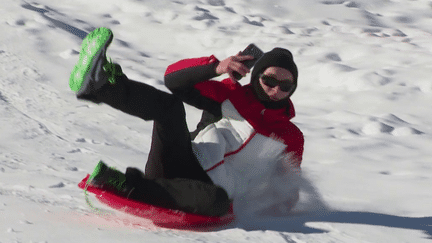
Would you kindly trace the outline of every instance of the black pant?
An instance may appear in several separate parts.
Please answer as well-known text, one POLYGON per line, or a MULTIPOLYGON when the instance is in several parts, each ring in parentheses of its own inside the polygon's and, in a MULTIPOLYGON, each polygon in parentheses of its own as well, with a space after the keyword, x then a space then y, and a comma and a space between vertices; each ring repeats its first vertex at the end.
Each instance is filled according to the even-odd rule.
POLYGON ((125 76, 121 76, 114 85, 107 85, 97 92, 97 100, 126 113, 143 119, 147 121, 154 120, 151 148, 146 166, 144 175, 140 176, 136 170, 129 169, 129 181, 135 188, 132 198, 161 206, 202 214, 213 215, 222 215, 229 209, 229 200, 225 190, 213 184, 211 180, 199 163, 192 150, 191 137, 186 122, 183 102, 176 96, 159 90, 146 84, 130 80, 125 76))
POLYGON ((146 84, 130 80, 125 76, 121 76, 115 85, 105 87, 102 91, 98 93, 98 100, 126 113, 143 119, 147 121, 154 120, 151 148, 145 170, 146 177, 151 178, 186 178, 199 180, 210 183, 211 180, 201 166, 192 152, 191 137, 186 123, 184 106, 182 101, 174 95, 164 92, 146 84))

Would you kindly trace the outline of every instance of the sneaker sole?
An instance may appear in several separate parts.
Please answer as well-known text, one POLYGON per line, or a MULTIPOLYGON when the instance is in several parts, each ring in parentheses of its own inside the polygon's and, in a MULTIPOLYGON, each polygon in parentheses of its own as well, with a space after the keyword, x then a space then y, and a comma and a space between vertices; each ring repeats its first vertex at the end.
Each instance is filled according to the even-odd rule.
POLYGON ((82 88, 83 84, 90 72, 94 62, 95 58, 99 56, 102 51, 106 51, 107 48, 111 43, 113 39, 113 34, 111 30, 107 28, 102 27, 94 30, 86 36, 82 43, 78 63, 74 67, 72 71, 70 76, 69 85, 72 91, 77 92, 82 88))

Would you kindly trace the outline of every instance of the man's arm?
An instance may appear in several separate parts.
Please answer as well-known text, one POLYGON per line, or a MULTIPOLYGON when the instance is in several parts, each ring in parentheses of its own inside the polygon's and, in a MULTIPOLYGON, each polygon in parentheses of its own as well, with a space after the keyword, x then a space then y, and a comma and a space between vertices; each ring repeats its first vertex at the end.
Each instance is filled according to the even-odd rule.
POLYGON ((232 56, 220 61, 214 56, 198 58, 185 59, 168 66, 165 75, 165 84, 168 89, 185 102, 195 107, 209 112, 216 117, 221 117, 221 109, 220 105, 228 96, 230 88, 224 83, 213 81, 210 79, 222 74, 228 74, 235 83, 233 76, 233 72, 237 72, 244 76, 250 71, 242 62, 253 58, 253 56, 240 56, 239 54, 232 56))
MULTIPOLYGON (((173 94, 179 97, 182 101, 199 109, 205 110, 216 116, 221 116, 221 104, 220 100, 215 99, 212 97, 208 97, 202 94, 202 90, 195 88, 196 84, 208 81, 214 83, 211 79, 217 76, 216 72, 216 68, 219 64, 219 60, 213 56, 208 57, 186 59, 182 60, 168 66, 165 75, 165 85, 173 94)), ((208 86, 206 91, 212 93, 211 89, 216 89, 217 84, 209 85, 208 86)))
POLYGON ((212 56, 208 57, 185 59, 169 65, 165 73, 165 85, 171 90, 176 90, 183 89, 187 87, 192 87, 196 84, 205 81, 210 80, 218 75, 216 71, 219 61, 216 57, 212 56))

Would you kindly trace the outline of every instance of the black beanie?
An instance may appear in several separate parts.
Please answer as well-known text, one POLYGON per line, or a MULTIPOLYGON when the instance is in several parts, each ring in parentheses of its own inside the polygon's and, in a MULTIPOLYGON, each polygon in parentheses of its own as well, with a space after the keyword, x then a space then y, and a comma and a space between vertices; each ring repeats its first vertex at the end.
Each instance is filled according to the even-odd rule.
POLYGON ((294 92, 297 86, 298 72, 297 66, 294 62, 292 53, 288 50, 281 48, 275 48, 269 52, 265 53, 257 62, 254 67, 252 71, 251 78, 251 83, 258 97, 263 104, 268 108, 280 108, 289 105, 289 98, 294 92), (295 87, 294 88, 286 99, 279 101, 271 101, 267 94, 264 91, 259 83, 259 75, 263 73, 267 68, 272 67, 280 67, 288 70, 292 73, 294 80, 295 87))

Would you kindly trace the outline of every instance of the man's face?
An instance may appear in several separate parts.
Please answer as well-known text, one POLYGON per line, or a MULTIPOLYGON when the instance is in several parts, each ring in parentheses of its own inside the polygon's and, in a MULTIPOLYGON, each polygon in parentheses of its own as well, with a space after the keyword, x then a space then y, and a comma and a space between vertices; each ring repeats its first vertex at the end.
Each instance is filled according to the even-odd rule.
MULTIPOLYGON (((292 73, 286 69, 278 67, 268 67, 263 73, 264 76, 268 76, 277 79, 273 81, 278 81, 282 83, 285 82, 292 85, 294 84, 293 77, 292 73)), ((261 77, 260 76, 259 81, 259 82, 265 93, 269 96, 271 100, 275 101, 279 101, 288 97, 290 93, 290 91, 286 91, 282 90, 280 85, 279 85, 272 87, 266 84, 265 78, 261 77)))

